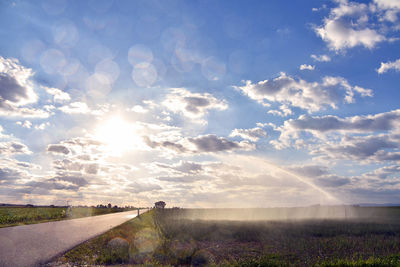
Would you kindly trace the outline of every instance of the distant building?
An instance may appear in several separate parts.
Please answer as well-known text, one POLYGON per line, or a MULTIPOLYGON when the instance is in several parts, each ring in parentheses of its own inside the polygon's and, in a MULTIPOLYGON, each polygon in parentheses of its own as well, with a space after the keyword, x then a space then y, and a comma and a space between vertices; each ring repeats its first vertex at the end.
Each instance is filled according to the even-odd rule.
POLYGON ((166 205, 167 204, 163 201, 159 201, 155 203, 155 208, 164 209, 166 205))

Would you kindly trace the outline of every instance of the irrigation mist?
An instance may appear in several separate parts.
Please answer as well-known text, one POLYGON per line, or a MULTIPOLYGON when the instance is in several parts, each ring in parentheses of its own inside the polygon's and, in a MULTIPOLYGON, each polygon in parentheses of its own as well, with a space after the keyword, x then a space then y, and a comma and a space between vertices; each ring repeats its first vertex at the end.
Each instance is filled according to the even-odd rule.
POLYGON ((329 206, 313 205, 315 206, 303 207, 290 207, 268 208, 250 208, 246 209, 240 208, 214 209, 183 209, 177 213, 179 219, 218 221, 277 221, 281 220, 286 221, 313 220, 353 220, 376 221, 390 220, 394 218, 398 219, 398 212, 396 212, 394 207, 366 207, 345 205, 329 206))

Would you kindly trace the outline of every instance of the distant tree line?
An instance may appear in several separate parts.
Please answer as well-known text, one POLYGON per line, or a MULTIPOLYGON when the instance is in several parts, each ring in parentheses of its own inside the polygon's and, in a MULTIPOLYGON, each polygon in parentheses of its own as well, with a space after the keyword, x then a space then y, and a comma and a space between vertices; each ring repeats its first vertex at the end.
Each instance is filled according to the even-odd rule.
MULTIPOLYGON (((101 204, 88 206, 89 205, 78 205, 74 206, 73 207, 82 208, 104 208, 123 209, 127 210, 140 209, 144 209, 148 207, 136 207, 132 205, 128 205, 122 206, 114 205, 114 206, 110 203, 106 204, 108 205, 101 204)), ((0 207, 41 207, 60 208, 66 208, 71 207, 73 206, 70 205, 52 205, 54 204, 48 205, 44 205, 24 204, 16 204, 4 203, 0 203, 0 207)))

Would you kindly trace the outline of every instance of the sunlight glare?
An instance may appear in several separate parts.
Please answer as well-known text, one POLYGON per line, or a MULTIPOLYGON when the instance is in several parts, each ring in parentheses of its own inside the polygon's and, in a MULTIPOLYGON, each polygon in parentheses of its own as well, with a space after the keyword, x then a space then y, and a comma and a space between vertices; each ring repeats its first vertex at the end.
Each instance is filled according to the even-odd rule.
POLYGON ((128 150, 131 150, 137 147, 141 140, 140 136, 138 134, 137 129, 133 123, 129 123, 120 117, 116 116, 117 117, 112 117, 99 125, 95 131, 95 135, 96 139, 106 145, 106 149, 113 154, 119 155, 128 150))

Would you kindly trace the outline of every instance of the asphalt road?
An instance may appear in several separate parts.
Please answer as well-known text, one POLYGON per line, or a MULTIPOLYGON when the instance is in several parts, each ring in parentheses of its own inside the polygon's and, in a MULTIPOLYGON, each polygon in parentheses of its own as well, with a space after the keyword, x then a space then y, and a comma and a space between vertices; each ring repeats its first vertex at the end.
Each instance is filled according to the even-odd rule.
MULTIPOLYGON (((137 211, 124 212, 77 219, 20 226, 10 227, 0 229, 0 267, 16 266, 20 267, 29 266, 39 266, 44 263, 65 252, 77 245, 87 240, 105 232, 118 225, 137 216, 137 211)), ((141 213, 145 212, 144 209, 141 213)))

